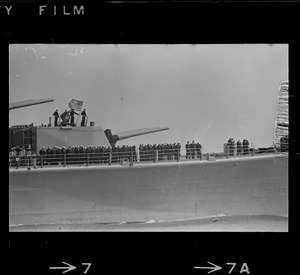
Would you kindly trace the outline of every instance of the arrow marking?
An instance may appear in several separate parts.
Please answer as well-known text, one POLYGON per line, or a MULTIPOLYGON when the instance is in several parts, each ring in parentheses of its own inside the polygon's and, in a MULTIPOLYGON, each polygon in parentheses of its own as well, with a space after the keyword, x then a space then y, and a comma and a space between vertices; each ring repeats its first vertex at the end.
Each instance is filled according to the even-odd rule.
POLYGON ((212 263, 208 261, 209 264, 213 265, 213 267, 193 267, 196 269, 213 269, 209 271, 207 272, 209 273, 213 273, 211 272, 217 271, 222 269, 223 268, 219 266, 212 263))
POLYGON ((62 263, 63 263, 68 266, 60 267, 49 267, 49 269, 67 269, 61 273, 65 273, 73 270, 77 268, 76 267, 72 265, 62 261, 62 263))

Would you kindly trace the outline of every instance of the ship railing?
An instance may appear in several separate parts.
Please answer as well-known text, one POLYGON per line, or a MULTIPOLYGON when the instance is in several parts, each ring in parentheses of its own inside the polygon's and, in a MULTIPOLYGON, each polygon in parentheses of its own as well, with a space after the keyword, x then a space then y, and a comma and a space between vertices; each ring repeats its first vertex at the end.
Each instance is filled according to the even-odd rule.
POLYGON ((138 153, 139 157, 139 162, 151 162, 174 161, 178 161, 182 158, 180 150, 180 148, 169 148, 167 149, 140 149, 138 153))
POLYGON ((12 155, 14 156, 9 156, 9 167, 17 167, 15 168, 22 167, 28 167, 33 166, 32 159, 33 159, 37 156, 33 155, 12 155))
MULTIPOLYGON (((238 148, 235 146, 224 146, 223 151, 215 153, 207 152, 197 149, 174 148, 168 149, 141 149, 125 151, 88 152, 55 152, 37 155, 32 154, 21 156, 9 156, 9 166, 18 168, 35 167, 68 166, 79 166, 102 165, 126 165, 131 166, 135 163, 177 162, 195 160, 195 161, 225 159, 236 157, 243 157, 282 152, 280 148, 273 147, 261 148, 248 147, 242 148, 238 148), (180 154, 182 150, 186 154, 180 154)), ((285 151, 288 145, 285 146, 285 151)))
POLYGON ((97 152, 70 152, 57 153, 54 151, 50 153, 46 153, 38 155, 30 155, 22 157, 10 156, 9 159, 9 167, 28 167, 32 166, 37 167, 62 166, 83 165, 89 166, 90 165, 112 165, 116 164, 127 165, 125 164, 132 165, 137 162, 146 162, 169 161, 173 160, 179 161, 180 155, 180 150, 176 149, 165 149, 161 150, 141 150, 119 151, 97 152))

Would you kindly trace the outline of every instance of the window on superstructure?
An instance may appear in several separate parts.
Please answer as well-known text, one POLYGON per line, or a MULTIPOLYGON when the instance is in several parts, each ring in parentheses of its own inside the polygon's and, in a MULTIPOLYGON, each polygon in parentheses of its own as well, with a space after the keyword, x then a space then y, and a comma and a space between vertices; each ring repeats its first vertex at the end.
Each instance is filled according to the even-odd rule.
POLYGON ((25 130, 23 133, 23 144, 26 148, 30 147, 28 146, 29 144, 31 148, 33 144, 33 132, 30 128, 30 130, 25 130))

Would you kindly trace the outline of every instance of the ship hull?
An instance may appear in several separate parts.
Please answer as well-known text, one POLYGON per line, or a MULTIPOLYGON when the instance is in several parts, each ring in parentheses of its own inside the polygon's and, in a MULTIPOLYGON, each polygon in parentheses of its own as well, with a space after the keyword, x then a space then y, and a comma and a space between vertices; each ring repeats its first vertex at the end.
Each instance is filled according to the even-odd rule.
POLYGON ((9 226, 47 224, 58 224, 140 222, 145 222, 151 220, 162 220, 166 221, 197 218, 221 215, 263 215, 288 216, 288 156, 275 154, 263 156, 252 156, 212 161, 188 161, 146 164, 136 163, 131 167, 124 165, 77 167, 42 168, 28 170, 11 170, 9 174, 9 226))

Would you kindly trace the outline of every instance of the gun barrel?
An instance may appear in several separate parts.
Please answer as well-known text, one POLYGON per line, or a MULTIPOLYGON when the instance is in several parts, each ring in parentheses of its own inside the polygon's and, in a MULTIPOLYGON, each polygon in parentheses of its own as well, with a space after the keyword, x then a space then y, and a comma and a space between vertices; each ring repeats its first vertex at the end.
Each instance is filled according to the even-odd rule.
POLYGON ((137 136, 153 133, 161 131, 164 131, 170 129, 167 127, 157 127, 153 128, 145 128, 129 131, 119 133, 115 134, 118 136, 118 140, 121 140, 137 136))
POLYGON ((39 99, 37 100, 27 100, 14 103, 9 104, 9 110, 20 108, 21 108, 34 105, 46 103, 55 101, 53 100, 55 99, 39 99))

